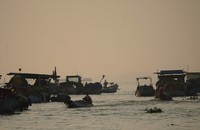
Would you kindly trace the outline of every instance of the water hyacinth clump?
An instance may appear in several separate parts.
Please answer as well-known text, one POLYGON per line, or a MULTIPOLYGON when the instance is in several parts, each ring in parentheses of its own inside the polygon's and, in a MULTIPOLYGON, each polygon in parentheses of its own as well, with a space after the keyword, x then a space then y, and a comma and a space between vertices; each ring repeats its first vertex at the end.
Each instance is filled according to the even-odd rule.
POLYGON ((147 113, 160 113, 164 111, 160 108, 155 107, 153 108, 148 109, 147 107, 146 112, 147 113))

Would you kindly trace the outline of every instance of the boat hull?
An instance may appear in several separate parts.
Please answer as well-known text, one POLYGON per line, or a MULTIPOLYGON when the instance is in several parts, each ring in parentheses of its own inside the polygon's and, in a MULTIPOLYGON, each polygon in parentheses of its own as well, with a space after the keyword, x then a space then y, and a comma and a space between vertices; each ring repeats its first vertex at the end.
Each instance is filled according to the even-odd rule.
POLYGON ((113 93, 117 92, 119 86, 116 84, 106 87, 105 86, 102 90, 102 93, 113 93))
POLYGON ((155 95, 155 91, 153 87, 154 86, 138 86, 136 90, 135 94, 137 97, 148 96, 154 96, 155 95))
POLYGON ((66 103, 66 106, 69 108, 74 108, 87 107, 91 107, 94 105, 87 102, 84 100, 77 100, 75 101, 74 101, 70 103, 66 103))

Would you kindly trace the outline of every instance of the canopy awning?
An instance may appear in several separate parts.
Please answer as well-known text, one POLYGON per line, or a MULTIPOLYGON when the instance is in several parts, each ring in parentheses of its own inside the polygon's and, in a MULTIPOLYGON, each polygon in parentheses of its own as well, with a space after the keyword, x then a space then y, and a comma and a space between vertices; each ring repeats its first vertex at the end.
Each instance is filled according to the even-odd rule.
POLYGON ((43 79, 55 78, 59 78, 61 76, 54 75, 42 74, 28 73, 11 73, 13 72, 6 74, 8 75, 21 76, 25 78, 34 79, 40 78, 43 79))

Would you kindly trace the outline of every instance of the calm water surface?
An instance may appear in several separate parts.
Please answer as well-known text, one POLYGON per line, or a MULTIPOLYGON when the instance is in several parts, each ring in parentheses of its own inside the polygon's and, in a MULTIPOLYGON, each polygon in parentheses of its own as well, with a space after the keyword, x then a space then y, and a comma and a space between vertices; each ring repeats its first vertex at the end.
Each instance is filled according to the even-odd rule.
MULTIPOLYGON (((52 102, 48 103, 34 104, 26 111, 12 115, 0 115, 0 130, 28 130, 32 129, 37 130, 56 130, 54 129, 64 130, 68 129, 73 130, 81 129, 85 130, 92 129, 98 129, 105 130, 103 129, 114 130, 148 130, 190 130, 200 130, 200 99, 196 100, 186 100, 187 97, 180 97, 174 98, 174 101, 154 101, 152 97, 135 97, 134 93, 135 89, 134 84, 120 84, 120 90, 116 93, 112 94, 90 95, 92 96, 95 107, 87 108, 82 108, 70 109, 65 107, 64 103, 60 103, 52 102), (152 114, 146 113, 145 109, 155 107, 162 108, 163 113, 154 113, 152 114)), ((80 99, 85 95, 72 95, 73 100, 80 99)))

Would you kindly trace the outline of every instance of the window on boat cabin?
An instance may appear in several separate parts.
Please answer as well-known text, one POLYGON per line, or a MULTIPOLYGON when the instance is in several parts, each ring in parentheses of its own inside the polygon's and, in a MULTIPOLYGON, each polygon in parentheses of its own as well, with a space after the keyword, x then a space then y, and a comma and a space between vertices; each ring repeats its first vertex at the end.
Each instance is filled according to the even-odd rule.
POLYGON ((71 82, 79 82, 79 79, 75 77, 73 78, 68 78, 68 81, 71 82))

